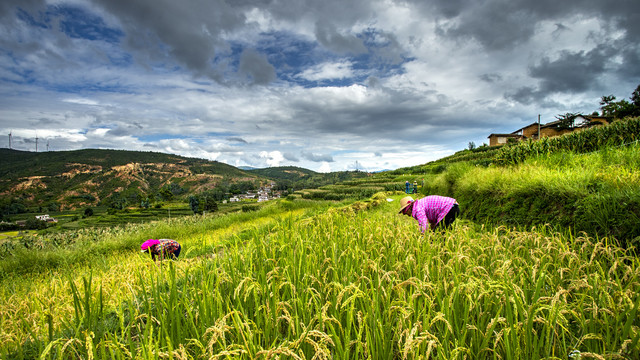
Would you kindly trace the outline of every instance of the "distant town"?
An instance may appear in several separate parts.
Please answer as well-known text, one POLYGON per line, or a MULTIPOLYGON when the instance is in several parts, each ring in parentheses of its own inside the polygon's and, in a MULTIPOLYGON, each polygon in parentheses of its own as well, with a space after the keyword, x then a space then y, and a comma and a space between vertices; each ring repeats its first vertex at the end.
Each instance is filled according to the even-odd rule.
MULTIPOLYGON (((238 194, 233 196, 229 198, 229 202, 237 202, 245 200, 253 200, 257 199, 258 202, 262 202, 270 200, 278 199, 282 196, 282 191, 271 191, 276 185, 275 181, 269 184, 261 187, 256 191, 248 191, 243 194, 238 194)), ((223 204, 227 202, 227 200, 223 200, 223 204)))

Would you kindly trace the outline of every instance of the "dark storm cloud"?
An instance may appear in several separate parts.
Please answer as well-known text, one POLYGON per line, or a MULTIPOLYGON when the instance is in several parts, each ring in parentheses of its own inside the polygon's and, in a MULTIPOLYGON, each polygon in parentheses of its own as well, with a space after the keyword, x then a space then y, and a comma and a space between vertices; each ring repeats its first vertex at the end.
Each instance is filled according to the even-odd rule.
POLYGON ((61 120, 48 117, 41 117, 43 118, 39 118, 36 123, 38 126, 57 125, 63 124, 63 120, 62 122, 61 120))
POLYGON ((228 140, 226 141, 242 143, 244 144, 248 144, 249 143, 245 140, 239 137, 231 137, 226 139, 228 140))
POLYGON ((168 54, 189 69, 197 74, 210 76, 215 78, 217 76, 211 65, 216 52, 216 47, 226 48, 225 42, 220 38, 222 33, 236 29, 244 24, 245 20, 243 13, 229 6, 224 0, 206 0, 192 1, 187 5, 183 3, 169 0, 140 0, 136 1, 122 0, 92 0, 118 18, 126 35, 131 50, 136 53, 142 53, 142 58, 152 61, 157 55, 163 51, 163 44, 169 47, 168 54))
POLYGON ((375 54, 376 58, 382 60, 383 63, 394 64, 399 64, 403 62, 403 56, 406 52, 394 33, 382 31, 377 31, 367 35, 372 37, 375 42, 371 44, 367 44, 369 47, 369 51, 375 54))
POLYGON ((334 160, 332 156, 328 154, 315 154, 310 152, 306 152, 304 150, 301 154, 302 158, 314 162, 334 162, 334 160))
POLYGON ((299 162, 299 158, 294 154, 288 152, 284 152, 283 155, 284 159, 294 162, 299 162))
POLYGON ((45 0, 4 0, 0 2, 0 18, 4 18, 6 16, 12 16, 18 7, 27 11, 32 11, 42 9, 45 7, 45 0))
POLYGON ((239 69, 240 73, 248 76, 254 84, 263 85, 268 84, 276 79, 276 75, 274 66, 270 64, 265 56, 253 50, 247 50, 242 53, 240 60, 239 69))
POLYGON ((502 9, 492 9, 493 4, 489 4, 489 6, 480 8, 477 13, 472 16, 466 16, 461 20, 459 24, 451 25, 441 25, 437 30, 438 34, 448 37, 452 37, 458 39, 464 39, 471 38, 476 40, 484 47, 490 50, 499 50, 516 46, 526 41, 534 34, 535 26, 535 22, 532 22, 529 14, 521 10, 515 10, 506 16, 504 12, 500 14, 504 16, 496 16, 496 10, 504 10, 502 9))
POLYGON ((561 51, 557 59, 552 60, 547 57, 541 59, 539 63, 529 68, 530 77, 541 80, 540 89, 544 92, 579 92, 589 89, 605 71, 606 66, 613 53, 609 48, 600 47, 587 52, 583 51, 575 52, 561 51))
POLYGON ((540 81, 538 87, 526 86, 506 94, 506 97, 524 104, 540 101, 555 93, 580 93, 598 87, 599 78, 606 73, 608 63, 615 53, 610 47, 602 46, 590 51, 581 51, 575 52, 561 51, 557 59, 543 58, 536 64, 529 67, 529 76, 540 81))
MULTIPOLYGON (((374 6, 375 2, 370 0, 325 0, 321 1, 311 0, 280 0, 276 1, 271 1, 259 8, 268 11, 274 18, 289 21, 293 20, 305 23, 316 24, 320 18, 323 25, 318 28, 327 29, 330 24, 337 28, 348 28, 361 21, 372 18, 376 15, 374 6)), ((333 29, 328 31, 332 33, 333 29)))
MULTIPOLYGON (((363 0, 357 0, 346 2, 334 0, 324 1, 301 1, 295 0, 273 1, 244 1, 202 0, 190 1, 187 7, 184 3, 167 0, 92 0, 118 18, 123 28, 130 49, 138 60, 146 64, 163 63, 166 56, 171 57, 198 76, 207 76, 219 82, 223 82, 223 73, 229 70, 225 66, 226 62, 215 63, 217 55, 229 51, 230 45, 223 36, 248 25, 245 13, 253 9, 260 10, 278 19, 290 22, 305 21, 316 22, 316 40, 328 49, 337 53, 357 54, 366 52, 367 48, 358 37, 344 30, 360 20, 367 19, 373 14, 370 2, 363 0)), ((275 79, 275 71, 265 58, 254 52, 244 53, 240 65, 242 74, 250 76, 255 84, 267 84, 275 79)))
POLYGON ((327 100, 328 94, 317 94, 312 98, 299 99, 286 104, 293 113, 293 118, 301 120, 299 124, 287 124, 286 127, 295 132, 296 136, 312 133, 322 137, 330 137, 344 139, 348 142, 350 138, 365 139, 378 139, 383 138, 388 141, 425 143, 430 142, 444 143, 458 131, 468 131, 478 119, 479 114, 464 114, 463 104, 433 90, 414 91, 394 90, 379 86, 376 90, 367 90, 368 99, 362 103, 354 102, 350 98, 360 96, 348 91, 331 95, 331 100, 327 100))
POLYGON ((480 79, 488 83, 494 83, 502 81, 502 77, 500 74, 494 73, 486 73, 488 74, 484 74, 480 75, 480 79))
POLYGON ((128 124, 122 124, 112 129, 108 130, 106 134, 110 136, 127 136, 132 135, 139 134, 141 129, 145 128, 140 124, 135 122, 128 124))
POLYGON ((411 1, 426 12, 433 12, 438 22, 437 33, 443 36, 460 40, 473 39, 489 50, 506 50, 526 42, 535 34, 536 26, 542 21, 556 21, 556 32, 569 30, 571 26, 562 22, 574 15, 595 16, 611 24, 613 30, 620 29, 625 31, 625 38, 627 43, 637 43, 637 39, 640 34, 640 2, 633 0, 624 0, 613 3, 595 0, 587 1, 571 0, 567 1, 547 0, 514 0, 510 1, 490 0, 481 2, 466 0, 440 0, 425 2, 417 0, 411 1))
POLYGON ((522 104, 530 104, 541 100, 547 95, 530 86, 525 86, 513 91, 508 92, 504 95, 508 99, 513 100, 522 104))
POLYGON ((305 119, 304 130, 319 134, 340 137, 351 137, 377 139, 382 137, 388 140, 395 139, 399 141, 418 142, 444 141, 444 137, 440 136, 442 130, 452 127, 462 126, 460 119, 448 119, 436 109, 430 109, 428 105, 403 103, 395 106, 385 101, 384 104, 369 104, 348 109, 334 109, 320 113, 320 109, 313 111, 297 112, 305 119))
POLYGON ((622 50, 620 53, 623 62, 616 71, 624 78, 640 78, 640 46, 634 47, 628 47, 622 50))
POLYGON ((368 50, 363 43, 363 41, 354 35, 344 35, 337 32, 336 29, 329 24, 323 23, 319 23, 316 27, 316 38, 320 44, 333 51, 340 54, 357 54, 364 53, 368 50))

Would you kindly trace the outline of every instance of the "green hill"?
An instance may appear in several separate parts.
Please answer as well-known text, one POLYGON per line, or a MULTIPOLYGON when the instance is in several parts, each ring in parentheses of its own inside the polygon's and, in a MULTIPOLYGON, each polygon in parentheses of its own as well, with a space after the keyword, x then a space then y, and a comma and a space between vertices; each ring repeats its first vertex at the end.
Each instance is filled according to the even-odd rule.
POLYGON ((0 148, 0 198, 5 206, 18 202, 26 207, 37 206, 67 208, 77 208, 81 206, 111 203, 115 202, 136 204, 145 199, 163 201, 222 188, 226 190, 233 185, 250 183, 254 187, 267 180, 256 174, 252 174, 220 162, 160 153, 114 150, 87 149, 83 150, 34 153, 0 148))
POLYGON ((320 174, 314 171, 298 167, 290 166, 286 166, 284 167, 273 167, 258 169, 254 169, 248 170, 249 172, 272 179, 276 180, 281 180, 296 181, 300 180, 304 178, 310 177, 320 174))
POLYGON ((0 152, 0 156, 3 160, 0 164, 0 179, 34 176, 54 176, 60 174, 62 169, 71 169, 79 165, 94 166, 99 166, 103 168, 110 168, 134 163, 145 164, 162 164, 179 164, 190 167, 195 172, 214 174, 224 174, 229 176, 246 177, 247 173, 232 166, 219 162, 162 153, 119 150, 86 149, 72 151, 34 152, 21 151, 3 148, 0 152))
POLYGON ((289 166, 283 167, 273 167, 249 170, 249 173, 254 174, 276 181, 279 189, 291 188, 296 189, 313 189, 324 186, 356 179, 360 179, 368 177, 368 173, 356 171, 344 171, 325 173, 320 173, 299 167, 289 166))

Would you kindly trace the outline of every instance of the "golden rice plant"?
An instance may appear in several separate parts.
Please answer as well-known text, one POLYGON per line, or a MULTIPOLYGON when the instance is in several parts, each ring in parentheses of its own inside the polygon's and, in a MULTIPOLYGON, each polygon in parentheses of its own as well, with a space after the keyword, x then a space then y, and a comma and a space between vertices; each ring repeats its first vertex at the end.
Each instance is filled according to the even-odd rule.
MULTIPOLYGON (((53 323, 49 337, 47 326, 33 331, 32 341, 40 343, 33 353, 42 358, 152 358, 271 359, 456 358, 479 359, 510 358, 567 358, 579 353, 588 356, 636 358, 640 355, 640 322, 638 312, 640 301, 640 263, 630 252, 589 236, 555 232, 546 226, 524 231, 506 227, 486 227, 459 219, 451 231, 420 234, 413 219, 397 215, 397 201, 401 195, 390 195, 396 202, 383 201, 360 211, 321 211, 306 217, 282 214, 261 225, 223 235, 213 246, 196 237, 189 246, 210 248, 217 256, 187 258, 153 267, 141 258, 131 263, 130 272, 109 273, 128 290, 111 293, 114 288, 99 272, 108 273, 113 263, 71 278, 61 279, 71 320, 53 323)), ((1 352, 7 357, 20 357, 20 352, 27 354, 26 342, 14 342, 1 352)), ((33 320, 45 319, 43 305, 33 320)), ((33 294, 44 302, 44 293, 33 294)), ((18 328, 19 320, 8 324, 18 328)))

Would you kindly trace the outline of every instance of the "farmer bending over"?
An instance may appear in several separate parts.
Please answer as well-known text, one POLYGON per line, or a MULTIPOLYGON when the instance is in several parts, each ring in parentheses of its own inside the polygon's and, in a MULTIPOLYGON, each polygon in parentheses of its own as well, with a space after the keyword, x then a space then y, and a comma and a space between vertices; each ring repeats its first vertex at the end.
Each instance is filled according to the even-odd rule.
POLYGON ((141 244, 141 251, 150 253, 153 260, 156 261, 156 255, 162 260, 166 258, 171 259, 177 259, 180 253, 181 249, 181 245, 177 241, 170 239, 150 239, 141 244))
POLYGON ((431 195, 414 201, 411 196, 404 197, 400 200, 401 208, 399 213, 415 218, 418 222, 422 233, 429 227, 434 231, 439 227, 446 229, 453 223, 460 211, 457 201, 453 198, 435 195, 431 195))

